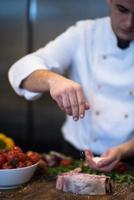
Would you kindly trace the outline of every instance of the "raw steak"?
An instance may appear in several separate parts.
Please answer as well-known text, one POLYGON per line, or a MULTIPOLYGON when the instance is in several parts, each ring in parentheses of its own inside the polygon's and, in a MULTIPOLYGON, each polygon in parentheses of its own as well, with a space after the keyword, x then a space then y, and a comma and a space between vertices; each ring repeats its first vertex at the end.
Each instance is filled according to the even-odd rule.
POLYGON ((79 173, 76 171, 77 172, 66 173, 62 174, 57 177, 56 185, 56 189, 66 192, 68 192, 76 194, 80 194, 97 195, 102 195, 107 194, 112 192, 112 186, 110 177, 103 175, 96 175, 83 173, 79 173))

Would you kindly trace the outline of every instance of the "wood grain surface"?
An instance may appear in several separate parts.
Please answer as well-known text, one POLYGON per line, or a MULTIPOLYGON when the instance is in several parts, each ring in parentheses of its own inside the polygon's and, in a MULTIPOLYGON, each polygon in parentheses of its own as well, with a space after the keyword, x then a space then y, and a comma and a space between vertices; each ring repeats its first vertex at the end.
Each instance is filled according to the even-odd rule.
POLYGON ((130 184, 130 185, 126 183, 120 184, 114 184, 113 189, 113 193, 110 195, 93 196, 87 195, 83 195, 71 194, 62 192, 55 189, 55 179, 51 178, 48 179, 48 178, 43 175, 44 174, 38 173, 40 174, 35 174, 35 175, 32 180, 28 183, 24 185, 19 188, 10 190, 6 190, 0 191, 0 200, 134 200, 134 184, 130 184))

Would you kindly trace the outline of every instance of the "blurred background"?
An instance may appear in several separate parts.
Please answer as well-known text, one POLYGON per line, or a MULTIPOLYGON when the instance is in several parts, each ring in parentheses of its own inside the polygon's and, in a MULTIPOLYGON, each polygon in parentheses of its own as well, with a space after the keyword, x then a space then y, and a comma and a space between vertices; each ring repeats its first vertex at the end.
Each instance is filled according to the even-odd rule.
POLYGON ((22 97, 16 95, 9 84, 8 79, 8 70, 11 65, 20 58, 28 53, 32 52, 45 45, 48 41, 53 39, 65 30, 68 26, 72 25, 77 21, 83 19, 100 17, 108 15, 108 8, 106 0, 0 0, 0 132, 3 132, 14 139, 17 145, 21 146, 25 150, 33 149, 40 152, 45 152, 53 149, 54 150, 60 151, 60 146, 61 134, 60 129, 65 117, 63 113, 58 108, 54 101, 46 94, 38 100, 33 102, 28 102, 22 97))

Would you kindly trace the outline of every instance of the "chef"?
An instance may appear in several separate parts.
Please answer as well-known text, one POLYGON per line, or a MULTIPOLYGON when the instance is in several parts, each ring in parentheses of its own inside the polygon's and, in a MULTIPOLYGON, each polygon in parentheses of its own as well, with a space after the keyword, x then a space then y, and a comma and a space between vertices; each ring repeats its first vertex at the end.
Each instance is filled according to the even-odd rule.
POLYGON ((85 151, 87 161, 92 168, 107 171, 112 170, 119 161, 124 158, 129 157, 134 155, 134 4, 133 0, 108 0, 110 11, 110 16, 105 17, 92 20, 90 19, 77 22, 74 26, 69 27, 66 31, 45 46, 34 52, 25 56, 12 65, 9 71, 9 80, 13 88, 18 95, 23 96, 28 100, 35 100, 42 96, 42 94, 49 91, 50 95, 56 102, 60 109, 67 114, 66 120, 62 127, 63 138, 67 148, 70 149, 70 156, 74 152, 85 151), (93 153, 102 157, 101 161, 96 163, 93 158, 93 153), (64 74, 69 69, 69 77, 65 77, 64 74))

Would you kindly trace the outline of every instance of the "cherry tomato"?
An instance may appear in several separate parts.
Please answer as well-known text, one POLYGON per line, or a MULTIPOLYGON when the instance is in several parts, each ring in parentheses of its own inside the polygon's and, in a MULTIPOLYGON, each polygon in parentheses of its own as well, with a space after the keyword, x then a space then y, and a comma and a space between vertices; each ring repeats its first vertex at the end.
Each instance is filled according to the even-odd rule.
POLYGON ((18 164, 17 168, 21 168, 26 166, 25 163, 24 163, 20 161, 18 164))
POLYGON ((12 169, 13 168, 12 165, 11 165, 7 162, 6 162, 2 165, 2 169, 12 169))
POLYGON ((27 157, 28 156, 24 153, 20 152, 19 151, 17 156, 19 160, 19 161, 24 162, 26 161, 27 157))
POLYGON ((60 165, 65 166, 69 166, 71 164, 71 160, 67 159, 63 159, 60 161, 60 165))
POLYGON ((7 155, 7 159, 9 162, 15 159, 15 158, 18 159, 18 153, 12 150, 8 152, 7 155))
POLYGON ((6 158, 5 154, 4 153, 0 153, 0 168, 1 168, 3 164, 7 161, 6 158))
POLYGON ((21 148, 18 146, 14 146, 12 150, 16 151, 17 152, 21 152, 22 153, 23 152, 21 148))
POLYGON ((29 161, 30 161, 34 164, 38 162, 40 159, 40 155, 36 152, 28 152, 27 155, 29 159, 29 161))
POLYGON ((28 160, 25 162, 25 166, 30 166, 34 164, 30 161, 28 160))

